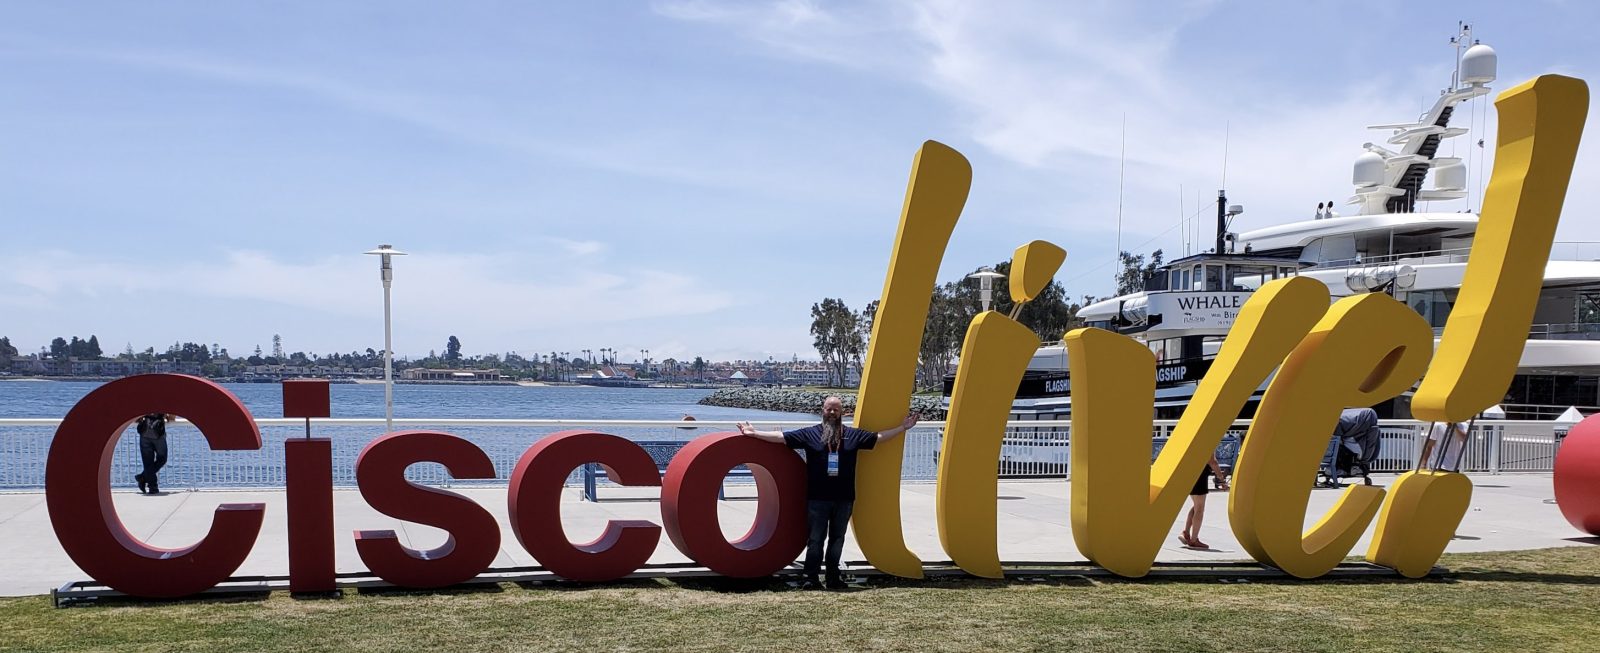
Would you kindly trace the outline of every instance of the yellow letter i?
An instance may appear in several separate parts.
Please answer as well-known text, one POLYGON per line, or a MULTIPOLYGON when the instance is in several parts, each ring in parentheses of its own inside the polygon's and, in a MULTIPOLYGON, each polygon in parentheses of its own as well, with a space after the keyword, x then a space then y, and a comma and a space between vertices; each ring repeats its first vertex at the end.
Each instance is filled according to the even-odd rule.
MULTIPOLYGON (((996 578, 1003 576, 997 550, 997 500, 998 466, 1007 420, 1018 385, 1041 340, 1027 327, 996 311, 986 311, 973 318, 964 338, 939 460, 936 496, 938 532, 942 546, 958 566, 976 576, 996 578)), ((1066 256, 1064 250, 1046 241, 1034 241, 1016 249, 1011 269, 1010 294, 1019 307, 1045 290, 1066 256)))

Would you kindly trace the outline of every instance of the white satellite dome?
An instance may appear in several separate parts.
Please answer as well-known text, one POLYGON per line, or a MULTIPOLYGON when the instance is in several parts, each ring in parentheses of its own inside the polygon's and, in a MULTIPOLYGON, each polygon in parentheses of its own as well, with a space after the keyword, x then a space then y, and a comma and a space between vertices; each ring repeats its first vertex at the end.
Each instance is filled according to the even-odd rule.
POLYGON ((1466 50, 1460 59, 1461 82, 1465 84, 1482 85, 1495 81, 1497 69, 1497 55, 1491 47, 1483 44, 1476 44, 1466 50))
POLYGON ((1353 184, 1358 188, 1364 188, 1383 185, 1385 178, 1385 170, 1386 166, 1383 157, 1376 153, 1368 151, 1358 156, 1354 164, 1353 175, 1353 184))

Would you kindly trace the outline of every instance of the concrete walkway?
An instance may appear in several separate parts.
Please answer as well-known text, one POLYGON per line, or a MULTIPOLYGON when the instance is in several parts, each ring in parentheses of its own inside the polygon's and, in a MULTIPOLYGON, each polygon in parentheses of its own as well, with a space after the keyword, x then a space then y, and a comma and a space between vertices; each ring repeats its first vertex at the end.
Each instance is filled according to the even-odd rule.
MULTIPOLYGON (((1512 550, 1597 544, 1565 522, 1554 503, 1549 474, 1474 476, 1474 499, 1449 552, 1512 550)), ((145 496, 129 491, 113 494, 122 520, 136 536, 155 546, 176 547, 194 543, 209 529, 212 511, 219 503, 261 502, 267 504, 267 517, 255 548, 237 575, 282 575, 287 573, 286 523, 283 491, 204 491, 145 496)), ((42 493, 0 494, 0 596, 44 594, 68 581, 87 579, 56 542, 42 493)), ((1067 481, 1003 481, 999 488, 999 553, 1004 561, 1081 561, 1071 538, 1067 481)), ((369 508, 356 490, 340 490, 335 493, 338 572, 364 570, 350 533, 359 529, 394 529, 410 547, 436 547, 445 538, 442 530, 393 520, 369 508)), ((661 523, 657 491, 602 487, 600 504, 580 501, 577 489, 568 489, 563 509, 568 535, 575 542, 595 539, 608 519, 646 519, 661 523)), ((903 530, 909 547, 926 561, 949 560, 938 542, 933 483, 910 483, 902 489, 903 530)), ((1248 559, 1228 528, 1226 493, 1212 493, 1201 538, 1215 548, 1206 552, 1183 548, 1174 537, 1182 523, 1182 513, 1159 557, 1163 561, 1248 559)), ((505 488, 454 489, 485 506, 502 525, 502 545, 494 567, 537 565, 508 530, 505 488)), ((729 486, 729 500, 720 504, 723 531, 731 538, 745 534, 754 516, 753 486, 729 486)), ((1340 491, 1313 491, 1307 523, 1331 506, 1340 491)), ((651 563, 687 562, 664 535, 651 563)), ((845 560, 863 559, 853 541, 846 546, 845 560)), ((1363 554, 1371 535, 1371 528, 1353 552, 1363 554)), ((1392 482, 1393 476, 1379 476, 1378 484, 1392 482)))

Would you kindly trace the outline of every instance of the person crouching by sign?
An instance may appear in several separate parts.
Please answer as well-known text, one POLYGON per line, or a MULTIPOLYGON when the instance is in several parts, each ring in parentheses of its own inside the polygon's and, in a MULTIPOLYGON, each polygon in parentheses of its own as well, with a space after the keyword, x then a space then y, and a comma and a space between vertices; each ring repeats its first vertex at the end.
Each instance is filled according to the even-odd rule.
POLYGON ((823 401, 821 424, 784 432, 765 432, 756 430, 746 421, 737 425, 742 434, 797 449, 804 449, 807 468, 807 496, 809 537, 805 561, 803 588, 819 587, 818 576, 826 544, 826 588, 842 590, 845 586, 840 576, 839 569, 845 535, 852 512, 855 496, 857 452, 863 449, 873 449, 878 442, 893 438, 913 427, 920 418, 914 414, 908 415, 901 425, 877 433, 842 425, 844 410, 840 397, 830 396, 823 401))
POLYGON ((141 493, 156 494, 160 492, 157 473, 167 463, 168 449, 166 438, 166 424, 174 420, 174 415, 162 413, 152 413, 140 417, 135 428, 139 436, 139 448, 143 468, 141 473, 134 476, 141 493))

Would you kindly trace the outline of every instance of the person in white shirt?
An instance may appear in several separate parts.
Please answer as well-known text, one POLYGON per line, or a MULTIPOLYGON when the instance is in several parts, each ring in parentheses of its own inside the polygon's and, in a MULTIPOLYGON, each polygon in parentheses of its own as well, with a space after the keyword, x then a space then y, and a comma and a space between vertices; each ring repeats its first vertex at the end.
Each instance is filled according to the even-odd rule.
POLYGON ((1442 471, 1459 471, 1460 465, 1468 435, 1468 424, 1464 422, 1436 422, 1431 425, 1428 435, 1429 445, 1426 449, 1429 460, 1422 461, 1423 468, 1432 465, 1431 460, 1441 460, 1440 464, 1433 468, 1442 471), (1444 455, 1438 458, 1441 447, 1444 455))
POLYGON ((1330 219, 1335 218, 1340 216, 1334 211, 1334 204, 1331 200, 1327 202, 1327 206, 1326 210, 1324 214, 1324 219, 1330 219))
POLYGON ((1320 220, 1325 218, 1324 207, 1323 203, 1318 203, 1314 219, 1320 220))

